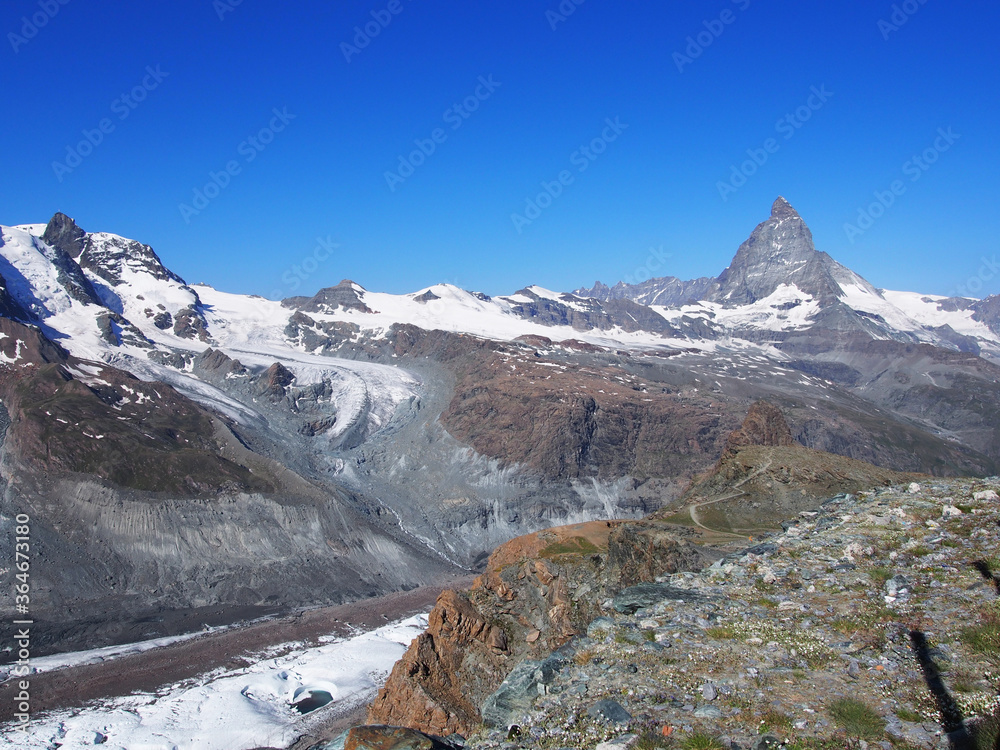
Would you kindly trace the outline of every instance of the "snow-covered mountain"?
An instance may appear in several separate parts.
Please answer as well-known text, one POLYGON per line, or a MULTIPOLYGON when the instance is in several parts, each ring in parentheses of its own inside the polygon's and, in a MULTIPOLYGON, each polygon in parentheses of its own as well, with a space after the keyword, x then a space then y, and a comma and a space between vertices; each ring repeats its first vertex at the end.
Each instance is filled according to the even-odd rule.
POLYGON ((703 319, 716 336, 730 335, 757 338, 760 331, 783 332, 810 329, 862 334, 873 338, 921 343, 980 354, 997 361, 1000 356, 1000 324, 987 311, 997 307, 997 299, 979 300, 881 290, 816 248, 807 224, 784 198, 777 198, 769 216, 739 248, 730 266, 714 279, 703 278, 687 282, 671 277, 652 279, 637 285, 618 284, 611 288, 598 282, 590 289, 578 289, 575 295, 603 300, 626 299, 645 304, 680 326, 687 320, 703 319))
MULTIPOLYGON (((66 643, 114 611, 125 622, 171 622, 171 614, 213 604, 258 607, 334 601, 407 587, 475 568, 498 543, 553 524, 643 514, 677 498, 693 475, 712 465, 754 398, 779 402, 799 443, 898 469, 943 473, 997 473, 1000 460, 1000 299, 971 300, 880 290, 815 248, 808 226, 782 198, 718 277, 685 282, 672 278, 565 293, 532 286, 495 298, 442 283, 404 295, 381 294, 346 280, 308 296, 276 301, 185 283, 146 244, 112 234, 87 232, 62 213, 43 224, 0 227, 0 406, 3 517, 30 512, 50 564, 38 566, 40 614, 72 606, 73 623, 55 617, 50 642, 66 643)), ((108 639, 149 635, 137 625, 128 633, 109 631, 108 639)))

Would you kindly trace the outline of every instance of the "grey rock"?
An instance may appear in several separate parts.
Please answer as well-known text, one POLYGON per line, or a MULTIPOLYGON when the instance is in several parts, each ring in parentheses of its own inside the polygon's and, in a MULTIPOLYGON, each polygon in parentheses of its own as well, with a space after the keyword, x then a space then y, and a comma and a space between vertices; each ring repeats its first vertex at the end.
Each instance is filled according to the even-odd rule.
POLYGON ((861 673, 859 660, 855 659, 851 659, 847 671, 849 676, 855 679, 857 679, 861 673))
POLYGON ((624 590, 615 596, 613 605, 615 610, 624 614, 632 614, 644 607, 649 607, 665 600, 678 600, 688 602, 696 602, 705 601, 706 597, 695 592, 671 586, 667 584, 643 583, 624 590))
POLYGON ((515 722, 517 718, 529 711, 535 698, 538 694, 538 683, 534 675, 542 664, 538 661, 523 661, 515 667, 496 691, 486 698, 481 708, 481 712, 484 724, 495 727, 503 727, 515 722))
POLYGON ((633 717, 618 702, 611 700, 601 700, 596 703, 587 710, 587 714, 592 718, 610 723, 627 724, 633 717))
POLYGON ((698 718, 709 719, 720 719, 724 717, 724 713, 719 709, 714 706, 703 706, 694 710, 694 716, 698 718))

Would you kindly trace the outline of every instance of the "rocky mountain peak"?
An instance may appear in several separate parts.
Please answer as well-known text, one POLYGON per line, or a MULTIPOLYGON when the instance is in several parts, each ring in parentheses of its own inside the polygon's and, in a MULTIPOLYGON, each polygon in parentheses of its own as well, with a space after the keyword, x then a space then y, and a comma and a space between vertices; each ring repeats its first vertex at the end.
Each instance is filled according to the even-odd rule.
POLYGON ((114 287, 123 283, 123 273, 127 269, 134 273, 143 273, 159 281, 174 282, 181 285, 187 285, 182 278, 165 267, 155 251, 148 245, 112 234, 98 233, 87 235, 84 249, 79 259, 80 266, 92 272, 114 287))
POLYGON ((74 259, 78 258, 84 249, 86 238, 86 232, 76 224, 75 220, 58 211, 50 220, 41 239, 49 245, 62 251, 74 259))
POLYGON ((795 210, 784 197, 779 196, 772 205, 771 214, 772 219, 792 218, 793 217, 798 218, 798 214, 795 210))
POLYGON ((345 310, 354 310, 368 314, 376 312, 365 304, 359 291, 362 287, 351 280, 345 279, 335 286, 322 289, 311 298, 306 299, 302 304, 298 306, 298 310, 306 312, 321 313, 331 312, 341 308, 345 310))
POLYGON ((730 306, 751 304, 768 297, 783 285, 793 285, 805 294, 824 302, 834 301, 842 291, 835 281, 839 265, 827 255, 816 250, 811 232, 796 210, 783 198, 779 197, 772 206, 771 216, 756 227, 752 234, 739 248, 731 264, 718 278, 719 288, 709 299, 730 306))

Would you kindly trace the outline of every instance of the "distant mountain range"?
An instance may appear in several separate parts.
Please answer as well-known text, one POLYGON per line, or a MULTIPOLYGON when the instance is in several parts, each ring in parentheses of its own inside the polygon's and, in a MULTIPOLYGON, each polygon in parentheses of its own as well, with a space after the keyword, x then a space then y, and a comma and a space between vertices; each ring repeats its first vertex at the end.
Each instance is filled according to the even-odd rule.
POLYGON ((42 224, 0 228, 0 460, 4 518, 28 512, 37 523, 37 620, 48 623, 48 644, 64 646, 100 630, 108 641, 183 627, 179 613, 201 607, 268 608, 344 600, 417 585, 477 567, 499 542, 557 523, 642 515, 676 500, 695 475, 713 465, 752 401, 763 397, 781 406, 797 443, 898 470, 951 474, 995 474, 1000 463, 1000 302, 880 290, 815 247, 809 228, 781 197, 718 277, 683 281, 670 277, 561 293, 534 286, 495 299, 443 283, 405 295, 378 294, 348 280, 312 295, 276 301, 188 284, 140 241, 85 231, 63 213, 42 224))

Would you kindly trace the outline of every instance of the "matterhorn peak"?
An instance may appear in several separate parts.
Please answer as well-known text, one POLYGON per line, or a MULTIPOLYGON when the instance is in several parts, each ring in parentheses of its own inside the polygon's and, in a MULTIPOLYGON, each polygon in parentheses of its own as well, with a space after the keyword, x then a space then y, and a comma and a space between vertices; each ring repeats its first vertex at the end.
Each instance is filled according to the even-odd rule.
POLYGON ((790 218, 799 216, 797 212, 784 197, 779 196, 772 205, 771 214, 771 218, 776 219, 790 218))

